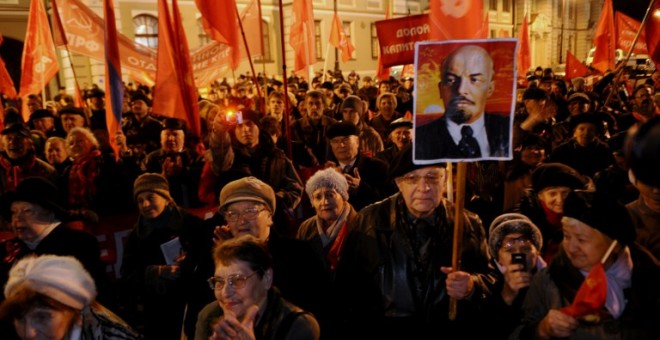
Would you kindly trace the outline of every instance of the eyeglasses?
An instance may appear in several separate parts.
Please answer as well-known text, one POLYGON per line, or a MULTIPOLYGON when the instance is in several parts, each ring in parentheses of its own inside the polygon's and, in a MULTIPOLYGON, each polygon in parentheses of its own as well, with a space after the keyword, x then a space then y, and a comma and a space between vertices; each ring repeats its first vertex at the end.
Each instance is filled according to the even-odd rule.
POLYGON ((252 207, 246 209, 241 212, 229 210, 223 214, 227 222, 234 222, 238 221, 241 215, 246 220, 252 220, 256 218, 260 212, 265 210, 265 208, 252 207))
POLYGON ((508 253, 517 253, 521 252, 524 253, 528 253, 532 252, 534 246, 531 240, 523 236, 518 238, 508 240, 501 245, 501 249, 508 253))
POLYGON ((345 136, 347 137, 338 138, 334 138, 330 140, 331 145, 335 145, 336 146, 341 144, 348 145, 346 144, 350 143, 351 139, 352 136, 345 136))
POLYGON ((437 174, 427 174, 423 176, 415 175, 406 175, 398 178, 398 180, 410 185, 416 185, 421 182, 419 181, 423 178, 426 182, 426 183, 434 185, 439 183, 440 181, 440 176, 437 174))
POLYGON ((258 272, 253 272, 252 274, 245 276, 246 275, 236 274, 230 275, 226 278, 218 277, 212 277, 207 280, 211 289, 216 290, 222 290, 227 282, 232 289, 241 289, 245 287, 249 279, 254 276, 258 272))

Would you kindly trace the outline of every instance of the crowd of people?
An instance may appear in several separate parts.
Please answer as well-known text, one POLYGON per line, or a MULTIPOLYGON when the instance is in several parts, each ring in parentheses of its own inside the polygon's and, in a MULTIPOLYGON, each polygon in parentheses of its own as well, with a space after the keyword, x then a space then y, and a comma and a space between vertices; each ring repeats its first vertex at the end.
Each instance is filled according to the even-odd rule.
MULTIPOLYGON (((162 116, 151 110, 153 94, 148 86, 126 84, 121 132, 110 137, 105 122, 104 92, 95 86, 84 90, 85 106, 76 108, 73 98, 63 90, 43 107, 40 95, 29 95, 25 123, 16 104, 5 100, 0 157, 0 229, 7 235, 0 245, 0 281, 5 293, 0 299, 0 333, 3 339, 183 339, 434 339, 442 337, 476 339, 660 339, 660 293, 654 286, 660 278, 660 71, 646 78, 608 73, 589 86, 583 77, 567 81, 540 67, 524 80, 513 117, 511 161, 469 162, 464 213, 456 216, 446 163, 413 164, 413 140, 431 154, 441 149, 415 137, 412 115, 414 84, 412 77, 375 81, 372 77, 337 73, 319 74, 308 83, 291 74, 286 89, 280 80, 254 76, 265 96, 259 97, 251 76, 214 82, 199 95, 202 136, 194 135, 182 120, 162 116), (118 216, 129 216, 134 224, 125 241, 118 278, 108 274, 97 236, 101 225, 118 216), (599 305, 571 309, 575 300, 583 297, 585 277, 601 268, 606 285, 599 305), (459 269, 452 269, 453 225, 461 219, 463 226, 459 269), (449 318, 450 299, 458 302, 456 318, 449 318), (213 212, 206 217, 193 213, 201 208, 213 212), (110 140, 120 147, 115 155, 110 140)), ((495 153, 492 147, 477 154, 495 153)))

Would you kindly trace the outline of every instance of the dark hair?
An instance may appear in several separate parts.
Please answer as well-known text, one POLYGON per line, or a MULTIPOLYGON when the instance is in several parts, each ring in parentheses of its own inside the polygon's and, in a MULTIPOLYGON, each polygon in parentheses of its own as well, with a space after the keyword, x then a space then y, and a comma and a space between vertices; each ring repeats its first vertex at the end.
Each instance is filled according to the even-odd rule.
POLYGON ((261 119, 261 128, 270 135, 276 135, 277 137, 281 137, 282 135, 282 131, 280 122, 273 116, 266 116, 261 119))
POLYGON ((235 261, 241 261, 247 263, 251 269, 258 273, 261 277, 268 269, 272 269, 273 265, 273 260, 265 244, 261 241, 250 235, 243 235, 219 243, 215 248, 213 252, 213 257, 216 265, 220 264, 227 265, 235 261))

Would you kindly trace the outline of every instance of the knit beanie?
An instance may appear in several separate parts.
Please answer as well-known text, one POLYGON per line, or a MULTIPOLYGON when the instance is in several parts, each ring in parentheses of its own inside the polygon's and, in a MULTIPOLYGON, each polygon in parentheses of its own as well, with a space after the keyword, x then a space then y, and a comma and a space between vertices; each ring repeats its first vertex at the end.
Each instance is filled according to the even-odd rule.
POLYGON ((346 97, 342 103, 341 106, 341 110, 345 109, 346 108, 352 108, 354 109, 361 114, 364 110, 364 105, 360 97, 353 95, 349 95, 351 96, 346 97))
POLYGON ((75 309, 81 310, 93 302, 97 294, 94 281, 78 260, 70 256, 43 255, 38 257, 34 256, 28 256, 18 261, 9 272, 9 278, 4 290, 5 297, 9 298, 18 288, 24 285, 37 292, 75 309))
POLYGON ((224 186, 220 194, 220 206, 219 210, 223 210, 232 203, 243 201, 253 201, 262 203, 268 207, 271 212, 274 212, 276 207, 276 197, 272 188, 267 184, 253 176, 249 176, 231 182, 224 186))
POLYGON ((543 243, 542 235, 540 230, 527 216, 516 213, 509 213, 498 216, 491 224, 489 231, 489 241, 488 239, 489 250, 493 258, 497 258, 499 249, 502 245, 502 241, 508 234, 518 233, 530 239, 538 250, 541 250, 543 243))
POLYGON ((162 196, 173 203, 174 201, 170 194, 169 187, 169 183, 165 177, 157 173, 144 173, 137 178, 134 183, 134 199, 137 200, 137 196, 141 193, 147 191, 153 192, 158 194, 162 196))
POLYGON ((348 184, 346 178, 336 170, 333 168, 329 168, 318 171, 308 179, 305 189, 311 201, 314 192, 320 188, 327 188, 336 190, 346 201, 349 197, 348 190, 348 184))

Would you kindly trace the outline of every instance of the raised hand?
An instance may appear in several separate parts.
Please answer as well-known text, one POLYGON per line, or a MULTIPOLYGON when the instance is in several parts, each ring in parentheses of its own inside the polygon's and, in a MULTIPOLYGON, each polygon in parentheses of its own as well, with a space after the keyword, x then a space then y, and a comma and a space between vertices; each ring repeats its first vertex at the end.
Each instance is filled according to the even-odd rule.
POLYGON ((253 305, 254 306, 249 307, 242 320, 238 320, 232 312, 226 310, 225 314, 213 328, 214 331, 210 338, 212 340, 251 340, 256 339, 254 332, 254 324, 258 311, 258 307, 253 305))

